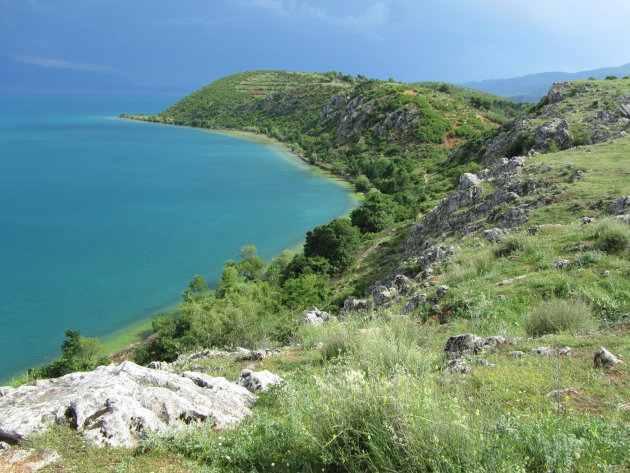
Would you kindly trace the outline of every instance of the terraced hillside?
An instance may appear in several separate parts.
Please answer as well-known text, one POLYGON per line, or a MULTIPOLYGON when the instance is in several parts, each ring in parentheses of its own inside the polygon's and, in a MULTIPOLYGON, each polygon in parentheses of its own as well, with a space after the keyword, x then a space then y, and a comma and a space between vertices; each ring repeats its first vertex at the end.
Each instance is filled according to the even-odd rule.
POLYGON ((324 74, 277 71, 253 71, 225 77, 190 95, 158 115, 135 118, 162 123, 187 125, 215 129, 228 129, 246 131, 267 135, 286 143, 292 151, 311 163, 354 181, 363 175, 363 190, 375 188, 386 194, 399 194, 397 201, 412 213, 431 205, 430 201, 441 197, 445 191, 453 188, 460 173, 471 168, 470 163, 445 162, 450 151, 473 139, 480 140, 482 136, 514 116, 523 106, 488 94, 444 83, 428 83, 408 84, 351 77, 334 72, 324 74))

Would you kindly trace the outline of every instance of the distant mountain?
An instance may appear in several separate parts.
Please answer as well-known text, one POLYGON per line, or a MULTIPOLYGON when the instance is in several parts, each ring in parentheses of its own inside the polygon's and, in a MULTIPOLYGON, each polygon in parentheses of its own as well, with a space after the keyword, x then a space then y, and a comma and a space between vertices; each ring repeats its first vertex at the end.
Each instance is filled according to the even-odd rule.
POLYGON ((75 93, 136 94, 174 94, 181 93, 183 89, 170 87, 143 87, 135 85, 122 75, 112 73, 49 67, 45 67, 15 60, 5 57, 0 57, 0 93, 75 93))
POLYGON ((462 85, 511 99, 520 102, 537 102, 540 98, 546 94, 553 83, 562 81, 593 78, 602 79, 610 75, 621 77, 630 75, 630 63, 617 67, 609 67, 573 73, 559 72, 551 72, 532 74, 520 77, 504 79, 492 79, 480 81, 469 82, 462 85))

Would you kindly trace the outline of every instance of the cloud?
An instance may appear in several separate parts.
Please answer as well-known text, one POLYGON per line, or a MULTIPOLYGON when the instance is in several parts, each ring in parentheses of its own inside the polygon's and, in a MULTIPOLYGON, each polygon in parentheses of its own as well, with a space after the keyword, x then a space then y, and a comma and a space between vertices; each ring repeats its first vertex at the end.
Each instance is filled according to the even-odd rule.
POLYGON ((51 68, 52 68, 99 72, 116 72, 112 67, 95 64, 70 62, 70 61, 63 60, 52 58, 46 58, 31 56, 13 56, 12 59, 25 63, 51 68))
POLYGON ((376 1, 360 12, 353 14, 339 15, 322 6, 314 6, 305 1, 295 0, 236 0, 237 4, 264 10, 271 14, 294 22, 303 21, 317 22, 336 27, 352 28, 360 32, 372 35, 377 27, 381 26, 387 22, 390 16, 390 9, 385 1, 376 1))

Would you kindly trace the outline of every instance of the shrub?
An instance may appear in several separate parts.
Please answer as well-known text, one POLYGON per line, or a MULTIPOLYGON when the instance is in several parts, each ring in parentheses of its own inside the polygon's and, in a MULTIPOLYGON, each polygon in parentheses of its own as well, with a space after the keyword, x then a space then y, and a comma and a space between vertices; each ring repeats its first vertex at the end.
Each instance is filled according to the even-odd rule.
POLYGON ((588 266, 599 263, 603 259, 604 255, 601 251, 597 250, 590 250, 582 252, 576 254, 575 260, 576 264, 582 267, 588 266))
POLYGON ((621 222, 607 221, 602 223, 596 228, 594 236, 597 241, 597 247, 601 250, 607 253, 619 253, 628 249, 630 245, 630 229, 627 224, 621 222))
POLYGON ((341 331, 334 333, 324 342, 321 351, 323 362, 329 362, 339 357, 350 353, 356 349, 357 343, 357 339, 356 335, 347 331, 341 331))
POLYGON ((477 257, 473 262, 476 274, 479 276, 483 276, 491 271, 494 265, 494 262, 490 254, 486 253, 483 253, 477 257))
POLYGON ((533 336, 556 333, 563 331, 568 331, 572 333, 582 333, 594 328, 595 325, 590 308, 585 304, 581 302, 558 299, 551 299, 540 304, 532 309, 524 323, 524 329, 528 335, 533 336))
POLYGON ((336 272, 340 272, 354 262, 354 257, 360 246, 360 234, 358 229, 352 225, 349 219, 345 218, 341 218, 332 221, 331 223, 317 227, 312 231, 307 232, 304 248, 304 256, 311 257, 319 256, 327 259, 330 263, 332 271, 336 272))
POLYGON ((350 215, 352 224, 360 229, 362 233, 374 233, 379 232, 391 226, 394 221, 393 210, 397 205, 390 196, 382 194, 378 191, 374 192, 370 192, 360 207, 353 210, 350 215))
POLYGON ((516 252, 524 250, 529 247, 529 243, 526 236, 522 234, 514 234, 516 235, 511 235, 501 240, 497 247, 494 249, 494 253, 495 257, 504 257, 509 256, 516 252))
POLYGON ((371 188, 371 184, 370 181, 365 175, 361 174, 355 181, 355 188, 357 192, 367 192, 371 188))

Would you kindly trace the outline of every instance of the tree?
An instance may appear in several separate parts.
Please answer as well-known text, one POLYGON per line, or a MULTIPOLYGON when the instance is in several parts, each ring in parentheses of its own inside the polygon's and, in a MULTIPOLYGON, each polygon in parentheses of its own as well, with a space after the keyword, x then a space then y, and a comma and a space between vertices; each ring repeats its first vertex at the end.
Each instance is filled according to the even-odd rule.
POLYGON ((327 284, 328 279, 327 276, 314 274, 303 274, 298 277, 287 280, 283 287, 283 301, 289 308, 301 310, 313 305, 319 305, 327 299, 330 295, 330 290, 327 284))
POLYGON ((357 192, 366 192, 372 187, 370 181, 366 175, 360 174, 355 181, 355 188, 357 192))
POLYGON ((61 346, 61 358, 53 361, 40 368, 34 368, 27 371, 28 375, 33 378, 48 378, 59 377, 72 372, 81 371, 86 371, 94 369, 97 365, 107 363, 106 357, 97 357, 101 350, 100 341, 96 338, 89 338, 80 336, 80 332, 66 328, 65 333, 66 339, 61 346))
POLYGON ((290 264, 294 257, 294 253, 289 250, 284 250, 278 257, 273 259, 267 268, 265 272, 265 279, 273 284, 277 284, 289 264, 290 264))
POLYGON ((311 257, 307 257, 303 254, 299 254, 294 256, 290 262, 282 272, 282 281, 286 281, 288 279, 295 278, 304 274, 330 274, 332 271, 330 263, 326 258, 319 256, 311 257))
POLYGON ((232 260, 227 260, 225 263, 225 268, 231 267, 235 269, 238 275, 249 281, 259 279, 264 265, 264 260, 257 255, 257 248, 253 245, 247 245, 241 248, 241 252, 239 255, 240 261, 236 262, 232 260))
POLYGON ((383 194, 377 191, 372 191, 367 196, 360 207, 353 210, 350 215, 352 224, 360 229, 362 233, 374 233, 379 232, 387 228, 393 224, 396 204, 391 197, 383 194))
POLYGON ((185 302, 189 302, 193 300, 197 296, 199 296, 208 291, 208 286, 206 282, 200 275, 196 274, 193 279, 189 284, 188 288, 183 292, 182 297, 185 302))
POLYGON ((305 257, 312 257, 319 256, 327 259, 330 263, 332 272, 339 272, 346 268, 354 262, 354 257, 360 246, 360 234, 357 228, 352 225, 349 219, 344 218, 334 220, 328 224, 316 227, 313 231, 307 232, 304 253, 305 257))

